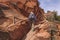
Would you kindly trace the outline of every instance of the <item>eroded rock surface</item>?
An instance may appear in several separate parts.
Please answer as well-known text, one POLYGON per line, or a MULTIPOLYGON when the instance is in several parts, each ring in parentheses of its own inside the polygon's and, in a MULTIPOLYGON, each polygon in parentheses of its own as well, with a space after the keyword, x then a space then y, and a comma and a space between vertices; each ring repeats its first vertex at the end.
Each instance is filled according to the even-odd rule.
MULTIPOLYGON (((51 31, 51 27, 52 29, 51 24, 52 24, 55 31, 55 27, 57 31, 58 26, 57 28, 57 25, 54 23, 53 23, 46 21, 44 14, 44 10, 43 9, 39 7, 39 3, 38 0, 0 0, 0 32, 1 30, 0 34, 1 32, 0 36, 1 34, 0 39, 3 40, 50 40, 51 34, 50 35, 51 31), (28 21, 28 17, 31 11, 33 11, 35 14, 37 19, 35 23, 35 31, 33 31, 31 30, 31 26, 32 26, 29 20, 28 21), (4 34, 4 35, 3 36, 3 34, 4 34)), ((56 36, 56 39, 60 40, 59 37, 60 39, 59 35, 60 31, 54 33, 57 34, 53 36, 56 36), (58 37, 57 35, 58 33, 58 37)))
POLYGON ((1 21, 0 21, 0 30, 2 34, 1 35, 2 35, 2 38, 0 37, 1 39, 3 39, 3 40, 21 40, 29 31, 31 29, 31 24, 30 21, 28 20, 28 17, 31 11, 33 11, 35 14, 37 18, 36 24, 38 24, 38 22, 40 22, 41 21, 44 20, 44 16, 43 13, 44 13, 43 9, 40 8, 39 6, 38 0, 0 0, 0 8, 1 10, 0 11, 2 12, 0 13, 1 15, 0 15, 0 19, 1 21), (7 33, 8 35, 5 39, 4 38, 3 36, 6 36, 5 33, 7 33), (43 16, 41 17, 41 16, 43 16), (8 37, 8 36, 10 36, 8 37), (3 35, 4 34, 4 35, 3 35))

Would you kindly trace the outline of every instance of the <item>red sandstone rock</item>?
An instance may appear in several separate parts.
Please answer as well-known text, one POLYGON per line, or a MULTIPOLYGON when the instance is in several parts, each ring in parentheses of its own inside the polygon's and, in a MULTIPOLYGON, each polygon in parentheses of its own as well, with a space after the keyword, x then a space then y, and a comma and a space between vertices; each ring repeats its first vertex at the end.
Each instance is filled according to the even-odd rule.
MULTIPOLYGON (((0 0, 0 3, 1 5, 0 5, 0 8, 4 7, 3 8, 5 7, 10 9, 6 9, 6 10, 3 9, 2 10, 3 13, 2 14, 5 14, 3 15, 5 18, 8 18, 8 19, 6 19, 7 21, 4 21, 0 27, 3 27, 1 28, 2 34, 4 34, 4 32, 8 33, 10 37, 10 40, 21 40, 23 38, 23 36, 25 36, 29 31, 31 29, 31 25, 30 25, 31 24, 30 21, 28 21, 28 17, 31 11, 33 11, 34 12, 37 18, 37 22, 36 22, 38 24, 39 22, 44 20, 44 15, 43 14, 44 13, 44 10, 43 10, 40 8, 37 0, 30 0, 30 1, 29 0, 27 1, 27 0, 0 0), (15 20, 14 17, 19 18, 17 19, 18 21, 14 23, 15 20), (4 5, 2 6, 2 5, 4 5), (6 25, 6 24, 8 24, 6 25), (5 16, 4 15, 5 15, 5 16), (19 19, 19 20, 18 19, 19 19), (5 25, 5 26, 4 25, 5 25)), ((3 39, 4 37, 0 38, 3 39)), ((3 17, 1 16, 1 18, 3 17)), ((5 20, 4 18, 3 20, 5 20)), ((9 40, 7 37, 8 40, 9 40)), ((1 19, 2 20, 2 19, 1 19)), ((4 35, 3 35, 4 36, 4 35)), ((5 40, 5 39, 4 40, 5 40)))

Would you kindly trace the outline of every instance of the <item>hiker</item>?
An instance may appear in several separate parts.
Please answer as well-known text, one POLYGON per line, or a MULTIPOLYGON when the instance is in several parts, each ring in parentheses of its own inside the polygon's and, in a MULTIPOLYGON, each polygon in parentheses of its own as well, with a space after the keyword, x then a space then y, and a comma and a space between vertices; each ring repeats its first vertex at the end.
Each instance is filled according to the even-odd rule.
POLYGON ((29 15, 29 20, 30 20, 32 24, 32 28, 34 31, 34 26, 36 19, 36 17, 34 13, 32 11, 29 15))
POLYGON ((29 15, 29 20, 32 21, 36 21, 36 17, 34 13, 32 11, 29 15))

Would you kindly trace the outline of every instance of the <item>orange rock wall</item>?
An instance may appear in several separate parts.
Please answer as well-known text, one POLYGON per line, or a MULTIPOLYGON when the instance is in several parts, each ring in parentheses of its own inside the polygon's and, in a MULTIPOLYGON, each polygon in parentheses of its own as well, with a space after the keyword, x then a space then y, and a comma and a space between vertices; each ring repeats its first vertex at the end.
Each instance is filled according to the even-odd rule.
MULTIPOLYGON (((21 17, 17 16, 19 19, 22 18, 22 21, 23 21, 23 18, 25 18, 25 17, 28 18, 28 17, 31 11, 33 11, 35 14, 37 18, 36 23, 38 23, 44 20, 44 10, 42 8, 39 7, 39 3, 38 3, 38 0, 29 0, 27 1, 27 0, 0 0, 0 3, 2 5, 4 4, 4 6, 11 8, 9 10, 15 10, 16 13, 15 14, 19 14, 20 13, 20 15, 22 15, 21 17), (22 16, 25 16, 22 18, 22 16), (17 11, 17 12, 16 11, 17 11)), ((28 21, 26 20, 26 21, 24 21, 25 23, 20 25, 20 22, 19 25, 18 24, 11 26, 12 27, 6 30, 10 30, 9 33, 11 38, 10 40, 21 40, 23 36, 26 35, 29 31, 31 29, 31 25, 30 25, 31 24, 30 21, 28 21), (13 31, 11 31, 12 29, 13 31), (15 28, 16 27, 16 28, 15 28), (15 28, 15 29, 14 29, 15 28), (13 29, 14 29, 14 30, 13 29)), ((9 14, 10 12, 7 12, 8 10, 6 10, 6 12, 4 11, 4 9, 3 9, 3 13, 5 13, 6 16, 6 12, 9 14)), ((16 15, 13 15, 14 14, 14 12, 12 12, 13 18, 14 16, 16 17, 16 15)), ((8 18, 10 18, 9 15, 8 18)), ((1 7, 1 6, 0 7, 1 7)), ((13 20, 13 19, 12 19, 13 20)))

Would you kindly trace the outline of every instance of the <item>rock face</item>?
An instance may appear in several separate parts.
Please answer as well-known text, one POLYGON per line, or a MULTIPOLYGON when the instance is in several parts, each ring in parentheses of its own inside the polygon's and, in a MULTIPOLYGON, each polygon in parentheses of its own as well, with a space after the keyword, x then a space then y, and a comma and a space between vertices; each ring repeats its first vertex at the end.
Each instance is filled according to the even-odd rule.
POLYGON ((51 22, 45 21, 45 22, 41 24, 35 25, 36 28, 34 32, 31 28, 30 32, 21 40, 54 40, 52 39, 56 40, 60 40, 59 32, 58 27, 56 24, 51 22))
POLYGON ((59 38, 60 38, 59 34, 60 36, 59 32, 60 34, 60 31, 55 31, 59 29, 58 28, 60 27, 60 23, 59 26, 55 24, 56 23, 52 23, 45 20, 44 11, 43 9, 39 7, 39 4, 38 0, 0 0, 0 40, 50 40, 52 37, 51 38, 52 34, 51 36, 52 32, 51 34, 52 31, 51 31, 53 28, 54 32, 53 34, 55 35, 53 35, 55 39, 56 37, 56 40, 60 40, 59 38), (35 13, 37 20, 36 20, 34 29, 35 31, 32 31, 31 28, 32 24, 31 26, 31 21, 28 20, 28 17, 31 11, 35 13), (35 30, 35 29, 36 29, 37 30, 35 30))
POLYGON ((44 15, 44 10, 42 8, 39 7, 39 3, 38 3, 38 0, 28 0, 28 1, 27 0, 22 0, 20 1, 20 0, 11 0, 11 1, 8 1, 8 4, 6 0, 6 3, 2 1, 2 3, 5 3, 5 5, 8 5, 10 8, 15 8, 16 10, 18 10, 22 12, 22 14, 28 17, 30 12, 33 11, 37 17, 37 20, 43 20, 44 19, 44 17, 40 17, 44 15), (42 19, 39 19, 42 18, 42 19), (42 15, 40 16, 40 15, 42 15), (23 11, 24 11, 24 12, 23 11))
POLYGON ((47 11, 47 13, 45 13, 46 19, 49 21, 54 21, 55 20, 55 16, 56 12, 54 11, 47 11))
POLYGON ((31 28, 31 24, 29 20, 28 21, 28 17, 31 11, 33 11, 35 14, 37 18, 36 22, 37 24, 42 21, 44 20, 44 13, 43 15, 44 11, 44 10, 39 7, 39 5, 38 0, 0 0, 0 32, 1 30, 0 34, 1 32, 0 36, 1 34, 0 39, 3 40, 21 40, 23 37, 24 36, 28 33, 31 28), (6 35, 7 33, 7 37, 6 35), (4 34, 4 35, 3 36, 3 34, 4 34))

